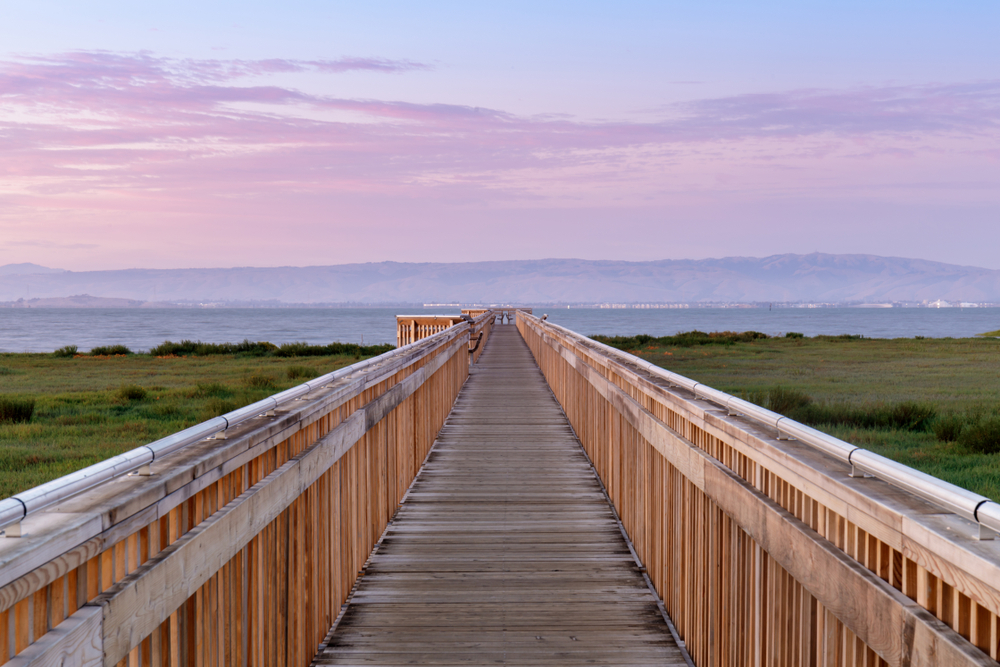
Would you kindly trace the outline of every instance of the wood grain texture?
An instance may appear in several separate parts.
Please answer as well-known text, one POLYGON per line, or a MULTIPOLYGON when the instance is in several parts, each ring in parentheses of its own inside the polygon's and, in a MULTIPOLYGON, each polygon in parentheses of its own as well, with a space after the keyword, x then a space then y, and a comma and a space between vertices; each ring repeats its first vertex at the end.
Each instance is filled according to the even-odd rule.
POLYGON ((685 665, 683 658, 627 545, 590 464, 516 329, 497 325, 484 355, 457 399, 427 461, 366 567, 341 621, 314 661, 315 665, 358 664, 685 665))
POLYGON ((202 441, 154 465, 153 477, 116 479, 35 516, 28 537, 16 544, 10 539, 0 550, 0 602, 10 607, 0 611, 7 640, 0 636, 0 664, 23 658, 61 632, 72 614, 105 593, 104 600, 132 587, 134 614, 121 614, 102 631, 115 634, 102 660, 116 665, 307 665, 349 592, 361 563, 416 473, 468 372, 468 331, 457 331, 318 390, 271 417, 252 420, 224 441, 202 441), (215 539, 196 538, 225 517, 224 508, 291 460, 299 473, 288 479, 290 504, 258 503, 240 531, 214 528, 215 539), (330 434, 345 422, 360 425, 361 438, 333 446, 334 465, 324 467, 302 453, 322 440, 330 455, 330 434), (134 585, 152 571, 160 577, 161 589, 144 584, 134 585), (164 563, 179 552, 169 577, 164 563))
POLYGON ((100 608, 87 606, 77 611, 65 620, 56 628, 35 642, 7 664, 13 667, 98 667, 103 664, 101 637, 102 614, 100 608))
MULTIPOLYGON (((467 332, 456 332, 455 337, 446 337, 429 349, 417 349, 371 368, 359 376, 348 378, 279 410, 275 417, 254 419, 234 429, 227 440, 206 440, 196 443, 153 464, 153 475, 148 477, 122 477, 83 493, 25 520, 26 537, 16 540, 0 540, 0 585, 4 591, 18 579, 37 569, 49 584, 56 575, 48 575, 40 566, 57 559, 89 540, 156 506, 160 515, 244 465, 326 415, 348 405, 357 406, 372 399, 374 388, 401 380, 460 338, 468 336, 467 332), (367 396, 360 404, 357 398, 367 396)), ((18 595, 24 595, 24 586, 19 586, 18 595)))
POLYGON ((990 598, 992 586, 956 574, 960 566, 994 554, 997 546, 963 540, 957 525, 937 524, 940 511, 876 480, 855 480, 816 452, 795 443, 779 442, 755 426, 673 388, 656 385, 651 377, 532 318, 521 317, 517 323, 601 476, 642 560, 698 665, 830 665, 993 664, 998 652, 997 617, 979 602, 990 598), (907 522, 921 526, 920 535, 926 551, 906 539, 907 522))

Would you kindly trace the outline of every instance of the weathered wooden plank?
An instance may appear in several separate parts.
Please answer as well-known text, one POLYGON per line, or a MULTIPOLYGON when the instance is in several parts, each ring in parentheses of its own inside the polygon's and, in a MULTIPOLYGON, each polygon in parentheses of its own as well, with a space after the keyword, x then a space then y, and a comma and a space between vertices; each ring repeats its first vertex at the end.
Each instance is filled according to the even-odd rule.
MULTIPOLYGON (((466 343, 460 338, 441 354, 352 414, 318 442, 284 464, 195 528, 186 532, 173 543, 97 599, 105 612, 104 635, 105 664, 114 665, 158 627, 259 533, 277 519, 283 535, 294 529, 283 512, 292 505, 356 443, 370 441, 365 434, 393 409, 411 396, 466 343)), ((282 628, 290 621, 298 634, 304 632, 304 627, 293 614, 302 607, 299 576, 289 587, 280 576, 281 587, 276 591, 279 612, 287 608, 293 611, 292 619, 279 618, 279 624, 282 628)), ((276 566, 279 572, 297 575, 296 564, 287 562, 290 556, 285 549, 291 535, 277 541, 278 548, 276 566)), ((191 610, 183 614, 188 632, 194 632, 199 601, 190 602, 191 610)), ((290 641, 282 658, 292 658, 299 642, 290 641)), ((177 650, 186 655, 200 635, 192 634, 190 648, 186 645, 177 650)), ((362 538, 360 544, 370 544, 367 538, 362 538)))
POLYGON ((821 664, 852 665, 880 654, 890 664, 996 664, 973 644, 996 653, 996 618, 962 594, 940 615, 951 628, 919 604, 937 598, 918 590, 923 571, 945 572, 979 600, 994 601, 994 588, 961 573, 955 566, 990 560, 997 546, 970 541, 956 549, 962 526, 941 523, 939 510, 873 480, 855 480, 821 460, 821 455, 794 444, 765 442, 736 418, 712 412, 715 406, 679 396, 646 380, 639 372, 530 321, 520 322, 555 391, 589 449, 626 526, 654 575, 665 595, 698 664, 731 664, 721 657, 731 639, 739 639, 761 664, 795 664, 819 660, 821 664), (751 592, 756 599, 750 634, 718 622, 734 616, 725 610, 742 595, 741 587, 721 586, 728 566, 742 579, 752 568, 726 538, 729 519, 760 548, 756 583, 751 592), (683 493, 655 510, 661 515, 649 526, 644 482, 652 463, 643 455, 645 442, 662 457, 683 493), (643 539, 663 520, 676 526, 662 549, 643 539))
POLYGON ((95 545, 112 544, 140 527, 142 522, 150 522, 242 466, 390 376, 420 363, 429 354, 451 356, 456 346, 467 344, 467 334, 456 333, 455 337, 440 341, 427 350, 415 350, 369 370, 365 376, 344 381, 333 389, 318 390, 310 399, 280 411, 276 417, 253 420, 235 430, 233 439, 225 441, 204 441, 172 455, 167 464, 153 463, 154 476, 122 478, 84 493, 25 521, 26 538, 0 541, 0 611, 61 576, 78 561, 88 559, 95 545))
POLYGON ((102 611, 99 607, 84 606, 70 616, 7 663, 7 667, 60 667, 71 665, 81 667, 97 667, 103 664, 102 645, 102 611))
POLYGON ((484 664, 495 661, 505 664, 686 664, 625 541, 590 464, 514 327, 496 327, 478 366, 456 401, 429 457, 365 569, 343 617, 314 664, 484 664))

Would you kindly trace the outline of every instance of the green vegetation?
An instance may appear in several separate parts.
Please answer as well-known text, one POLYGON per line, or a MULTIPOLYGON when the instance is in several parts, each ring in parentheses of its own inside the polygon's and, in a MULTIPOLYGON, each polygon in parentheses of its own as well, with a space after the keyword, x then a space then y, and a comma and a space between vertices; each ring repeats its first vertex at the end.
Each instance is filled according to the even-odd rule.
POLYGON ((286 369, 286 375, 289 380, 299 379, 308 380, 317 377, 318 373, 316 369, 310 367, 297 365, 295 366, 291 366, 286 369))
POLYGON ((276 388, 275 378, 259 370, 248 375, 243 378, 243 384, 250 389, 272 390, 276 388))
POLYGON ((392 350, 394 346, 387 344, 366 346, 349 343, 332 343, 328 345, 312 345, 302 342, 288 343, 278 346, 268 342, 257 342, 246 340, 240 343, 228 343, 216 344, 184 340, 178 343, 168 341, 151 349, 150 354, 157 357, 174 356, 197 356, 230 355, 242 357, 302 357, 348 355, 356 357, 366 356, 376 356, 392 350))
POLYGON ((12 397, 0 396, 0 424, 5 423, 11 423, 13 424, 30 422, 35 409, 35 401, 32 399, 27 399, 12 397))
POLYGON ((122 402, 141 401, 146 399, 148 394, 146 389, 138 385, 131 384, 122 386, 116 393, 116 397, 122 402))
POLYGON ((978 336, 983 337, 1000 337, 1000 330, 996 330, 994 331, 978 334, 978 336))
POLYGON ((120 356, 134 354, 126 345, 117 344, 119 345, 100 346, 93 348, 90 352, 90 356, 120 356))
POLYGON ((627 350, 665 368, 786 415, 835 436, 984 495, 1000 500, 1000 340, 993 338, 944 339, 870 339, 859 336, 801 336, 767 337, 756 332, 713 334, 690 332, 662 338, 647 336, 621 337, 594 336, 597 340, 627 350))
POLYGON ((873 403, 857 406, 846 403, 817 403, 805 392, 783 387, 774 387, 769 389, 748 391, 741 398, 809 425, 835 425, 861 428, 923 432, 928 431, 937 421, 937 410, 933 405, 909 401, 894 403, 873 403))
POLYGON ((632 351, 651 346, 656 347, 689 347, 709 345, 730 345, 767 339, 770 337, 766 334, 754 331, 738 332, 727 331, 707 333, 694 330, 675 335, 656 338, 651 336, 642 334, 634 336, 615 336, 611 337, 599 335, 592 336, 593 339, 608 345, 627 351, 632 351))
POLYGON ((122 346, 105 346, 98 353, 80 354, 70 345, 54 354, 0 354, 0 497, 5 497, 261 399, 309 379, 356 362, 360 358, 382 353, 393 346, 363 346, 344 344, 275 346, 265 342, 230 346, 238 352, 220 352, 227 346, 215 346, 189 351, 175 348, 171 354, 133 354, 122 346), (337 353, 321 354, 332 349, 337 353))

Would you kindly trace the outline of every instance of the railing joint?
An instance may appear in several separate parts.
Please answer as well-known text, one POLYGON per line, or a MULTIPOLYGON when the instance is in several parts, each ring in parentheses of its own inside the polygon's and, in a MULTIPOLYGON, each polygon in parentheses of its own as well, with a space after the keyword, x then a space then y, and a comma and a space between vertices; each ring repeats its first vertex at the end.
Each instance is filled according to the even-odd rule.
POLYGON ((855 465, 851 463, 851 471, 849 475, 852 478, 873 478, 874 476, 855 465))

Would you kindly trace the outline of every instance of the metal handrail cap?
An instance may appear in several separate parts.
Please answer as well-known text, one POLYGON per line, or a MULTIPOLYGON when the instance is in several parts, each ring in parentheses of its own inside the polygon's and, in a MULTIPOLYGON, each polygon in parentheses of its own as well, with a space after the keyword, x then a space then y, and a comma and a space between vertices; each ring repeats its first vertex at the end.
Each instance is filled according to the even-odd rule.
POLYGON ((87 489, 95 485, 153 461, 153 454, 147 447, 143 446, 100 462, 60 478, 24 491, 12 497, 24 503, 26 515, 87 489))
POLYGON ((976 511, 976 519, 984 526, 996 532, 1000 533, 1000 504, 991 500, 987 500, 979 505, 976 511))
POLYGON ((914 469, 867 450, 860 449, 852 454, 851 463, 863 471, 871 473, 879 478, 925 499, 932 503, 947 509, 972 521, 977 521, 976 510, 987 498, 914 469))
POLYGON ((154 455, 157 459, 183 447, 211 436, 227 427, 228 421, 223 417, 216 417, 145 445, 154 455))

